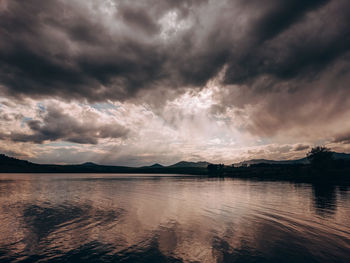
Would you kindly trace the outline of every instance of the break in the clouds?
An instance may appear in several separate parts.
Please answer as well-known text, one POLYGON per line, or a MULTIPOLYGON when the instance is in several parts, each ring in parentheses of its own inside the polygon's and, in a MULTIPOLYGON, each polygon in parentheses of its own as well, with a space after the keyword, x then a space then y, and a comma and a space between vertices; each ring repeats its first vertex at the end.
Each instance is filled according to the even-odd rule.
POLYGON ((304 1, 254 0, 248 1, 172 0, 125 1, 101 0, 97 1, 33 0, 2 0, 0 4, 0 75, 0 93, 2 97, 0 108, 1 133, 0 150, 15 155, 25 154, 34 160, 68 162, 95 159, 110 163, 142 164, 160 160, 167 163, 185 159, 230 162, 247 158, 266 158, 285 159, 302 156, 313 144, 327 144, 340 151, 349 151, 350 84, 350 3, 346 0, 316 0, 304 1))

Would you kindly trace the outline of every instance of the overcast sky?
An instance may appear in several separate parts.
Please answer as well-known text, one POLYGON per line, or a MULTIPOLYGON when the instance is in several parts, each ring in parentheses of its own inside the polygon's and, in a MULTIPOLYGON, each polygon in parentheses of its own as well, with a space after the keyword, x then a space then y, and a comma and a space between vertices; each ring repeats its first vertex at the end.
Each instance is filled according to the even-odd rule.
POLYGON ((346 0, 283 0, 234 0, 230 1, 182 0, 145 0, 141 1, 93 0, 0 0, 0 152, 16 157, 42 163, 78 163, 93 161, 98 163, 139 166, 155 163, 171 164, 181 160, 220 162, 227 164, 253 158, 290 159, 302 157, 315 145, 325 145, 339 152, 350 152, 350 1, 346 0))

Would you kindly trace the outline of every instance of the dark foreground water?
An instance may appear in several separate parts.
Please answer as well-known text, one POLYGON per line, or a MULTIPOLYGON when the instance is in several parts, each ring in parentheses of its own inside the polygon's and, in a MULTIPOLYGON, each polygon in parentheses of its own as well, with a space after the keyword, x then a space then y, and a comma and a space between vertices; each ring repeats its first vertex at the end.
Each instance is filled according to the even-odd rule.
POLYGON ((181 176, 100 175, 94 174, 25 174, 0 174, 0 262, 187 262, 350 262, 350 189, 344 186, 296 184, 282 182, 266 182, 226 179, 211 179, 181 176))

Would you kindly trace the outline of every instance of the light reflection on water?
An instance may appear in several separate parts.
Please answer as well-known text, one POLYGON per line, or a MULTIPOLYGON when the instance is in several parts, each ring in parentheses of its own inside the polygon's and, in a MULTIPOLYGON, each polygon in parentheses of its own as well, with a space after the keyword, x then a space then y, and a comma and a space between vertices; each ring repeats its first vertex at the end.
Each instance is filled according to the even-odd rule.
POLYGON ((51 262, 254 262, 350 262, 350 188, 344 186, 296 184, 284 182, 268 182, 231 179, 211 179, 187 176, 70 174, 0 174, 0 261, 51 262))

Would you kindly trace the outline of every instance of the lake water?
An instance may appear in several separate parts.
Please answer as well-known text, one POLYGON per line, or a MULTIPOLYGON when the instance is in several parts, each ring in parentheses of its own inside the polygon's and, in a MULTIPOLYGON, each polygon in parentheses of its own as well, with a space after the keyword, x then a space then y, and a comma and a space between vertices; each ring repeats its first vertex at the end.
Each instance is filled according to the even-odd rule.
POLYGON ((350 262, 350 188, 344 186, 300 184, 232 179, 214 179, 186 176, 160 175, 70 174, 0 174, 0 262, 174 262, 350 262))

